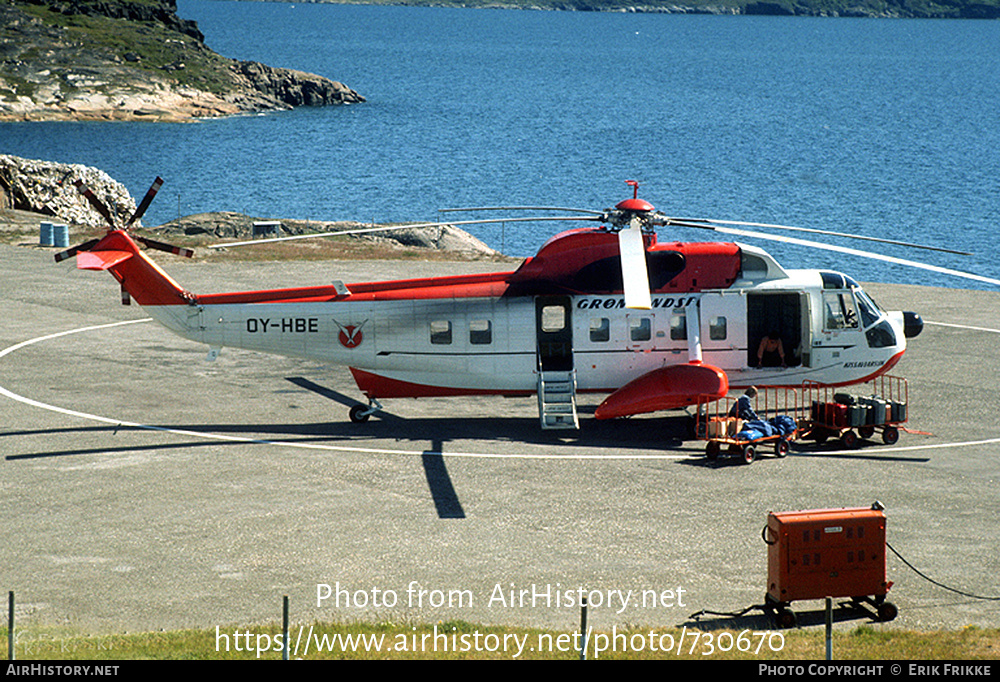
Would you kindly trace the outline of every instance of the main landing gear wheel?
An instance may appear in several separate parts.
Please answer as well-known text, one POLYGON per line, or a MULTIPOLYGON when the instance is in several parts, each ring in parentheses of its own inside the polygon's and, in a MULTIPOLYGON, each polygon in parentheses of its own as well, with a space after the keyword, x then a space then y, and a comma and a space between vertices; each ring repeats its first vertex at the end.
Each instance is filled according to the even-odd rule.
POLYGON ((381 411, 383 407, 375 398, 369 398, 369 403, 367 407, 361 404, 356 404, 351 407, 349 411, 349 418, 354 423, 362 423, 367 422, 371 415, 381 411))

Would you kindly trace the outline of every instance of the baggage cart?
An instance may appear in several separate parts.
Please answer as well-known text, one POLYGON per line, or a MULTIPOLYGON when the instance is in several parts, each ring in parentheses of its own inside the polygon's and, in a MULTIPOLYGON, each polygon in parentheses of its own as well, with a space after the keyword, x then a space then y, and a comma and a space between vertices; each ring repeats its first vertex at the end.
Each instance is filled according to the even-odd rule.
POLYGON ((697 415, 696 433, 706 441, 705 456, 713 461, 724 455, 738 458, 741 463, 750 464, 770 447, 776 457, 783 458, 789 453, 791 443, 797 436, 799 425, 794 416, 800 409, 799 393, 798 389, 761 387, 754 401, 753 409, 761 419, 766 421, 782 415, 788 417, 784 431, 771 435, 763 435, 759 437, 748 437, 749 431, 745 430, 746 422, 729 414, 738 398, 706 399, 700 403, 697 415))
POLYGON ((898 441, 900 425, 908 421, 908 387, 905 378, 883 375, 870 382, 867 395, 855 395, 844 390, 811 382, 803 382, 803 403, 809 410, 808 424, 801 435, 821 443, 832 437, 839 439, 843 447, 850 449, 858 447, 861 440, 869 440, 879 431, 883 443, 891 445, 898 441))

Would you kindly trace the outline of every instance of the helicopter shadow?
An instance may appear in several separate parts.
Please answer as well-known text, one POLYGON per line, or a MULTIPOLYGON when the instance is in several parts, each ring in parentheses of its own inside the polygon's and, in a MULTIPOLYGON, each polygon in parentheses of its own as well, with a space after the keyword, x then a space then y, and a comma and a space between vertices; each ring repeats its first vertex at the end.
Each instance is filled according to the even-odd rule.
MULTIPOLYGON (((540 429, 537 417, 495 414, 490 416, 401 417, 384 409, 372 414, 372 421, 360 423, 334 422, 323 425, 322 436, 392 438, 417 441, 497 440, 543 446, 556 444, 567 447, 594 448, 633 448, 639 450, 687 450, 685 442, 688 438, 688 417, 669 416, 651 420, 639 427, 636 421, 627 419, 605 420, 587 420, 586 428, 575 431, 547 431, 540 429), (395 431, 387 432, 385 425, 390 425, 395 431)), ((351 397, 302 377, 286 377, 288 382, 347 407, 363 404, 351 397)), ((592 414, 595 406, 581 406, 577 411, 582 415, 592 414)))
MULTIPOLYGON (((192 440, 155 444, 146 443, 135 445, 102 445, 98 447, 83 447, 6 455, 4 459, 11 462, 62 457, 105 455, 124 455, 141 452, 183 450, 198 447, 244 447, 255 444, 255 440, 208 440, 197 438, 192 440)), ((444 442, 436 438, 421 455, 421 461, 430 494, 439 519, 462 519, 467 517, 447 468, 444 455, 444 442)), ((280 425, 273 425, 269 428, 260 425, 236 429, 218 425, 150 427, 123 425, 75 428, 10 431, 0 433, 0 437, 48 437, 59 436, 77 441, 83 436, 96 435, 110 440, 123 433, 147 433, 151 430, 174 434, 198 430, 217 433, 253 430, 258 433, 262 428, 277 433, 280 425)), ((286 436, 309 436, 309 428, 287 428, 281 429, 286 436)))

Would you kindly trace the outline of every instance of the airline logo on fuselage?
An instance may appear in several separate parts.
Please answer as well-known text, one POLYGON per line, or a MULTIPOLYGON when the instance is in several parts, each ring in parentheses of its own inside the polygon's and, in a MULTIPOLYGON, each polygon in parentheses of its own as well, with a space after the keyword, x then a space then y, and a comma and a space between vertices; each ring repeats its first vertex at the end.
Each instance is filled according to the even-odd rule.
MULTIPOLYGON (((625 309, 625 300, 623 296, 608 296, 606 297, 584 297, 577 300, 576 306, 578 310, 625 309)), ((701 298, 697 295, 667 297, 659 296, 652 298, 651 306, 654 310, 660 308, 667 309, 682 308, 692 304, 701 298)))
POLYGON ((349 324, 351 325, 344 325, 339 322, 334 320, 340 330, 338 338, 342 346, 346 348, 351 349, 358 347, 362 342, 364 337, 362 331, 362 329, 367 322, 367 319, 359 325, 349 324))

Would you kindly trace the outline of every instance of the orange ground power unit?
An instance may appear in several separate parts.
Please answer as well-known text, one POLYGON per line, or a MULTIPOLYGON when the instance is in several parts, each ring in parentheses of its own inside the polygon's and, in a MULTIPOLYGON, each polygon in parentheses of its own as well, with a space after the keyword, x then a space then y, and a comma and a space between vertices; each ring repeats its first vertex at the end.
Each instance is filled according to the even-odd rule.
POLYGON ((795 623, 795 616, 787 606, 793 601, 830 598, 850 597, 857 607, 864 601, 875 607, 879 620, 892 620, 896 614, 896 608, 884 599, 892 583, 886 579, 886 516, 881 504, 875 503, 872 507, 812 510, 788 512, 770 512, 762 536, 768 547, 768 588, 765 599, 768 608, 777 612, 778 623, 787 627, 795 623))

